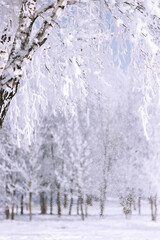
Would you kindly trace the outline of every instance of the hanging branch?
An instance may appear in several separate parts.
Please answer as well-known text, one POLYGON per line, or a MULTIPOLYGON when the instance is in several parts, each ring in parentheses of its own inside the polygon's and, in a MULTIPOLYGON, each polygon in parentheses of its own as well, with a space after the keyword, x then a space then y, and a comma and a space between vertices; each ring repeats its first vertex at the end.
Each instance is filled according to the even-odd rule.
POLYGON ((22 72, 22 67, 24 60, 29 58, 37 49, 45 43, 53 27, 55 18, 57 17, 60 11, 64 10, 66 4, 66 0, 59 0, 56 6, 52 4, 46 6, 36 11, 36 0, 22 0, 22 6, 20 11, 19 20, 19 24, 7 62, 0 77, 0 128, 2 128, 2 125, 12 99, 17 92, 19 82, 22 76, 23 70, 22 72), (42 14, 48 10, 52 10, 52 14, 45 20, 42 25, 31 44, 30 45, 30 41, 33 24, 38 17, 42 14))

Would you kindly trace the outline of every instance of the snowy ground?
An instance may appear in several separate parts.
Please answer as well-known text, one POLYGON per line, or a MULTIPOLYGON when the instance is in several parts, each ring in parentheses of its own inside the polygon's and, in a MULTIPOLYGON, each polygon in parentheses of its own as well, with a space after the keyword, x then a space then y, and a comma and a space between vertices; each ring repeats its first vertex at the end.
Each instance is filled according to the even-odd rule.
POLYGON ((146 204, 143 205, 143 215, 139 217, 136 212, 133 216, 132 219, 128 220, 125 219, 121 212, 121 207, 117 204, 110 201, 106 209, 106 213, 105 217, 101 218, 94 214, 96 213, 92 210, 91 214, 86 220, 82 222, 79 217, 75 216, 70 217, 66 215, 59 218, 56 216, 52 216, 48 215, 44 216, 36 215, 33 216, 33 221, 29 223, 28 216, 19 217, 14 221, 6 220, 0 221, 0 240, 160 240, 160 221, 156 222, 151 222, 150 217, 149 206, 146 204))

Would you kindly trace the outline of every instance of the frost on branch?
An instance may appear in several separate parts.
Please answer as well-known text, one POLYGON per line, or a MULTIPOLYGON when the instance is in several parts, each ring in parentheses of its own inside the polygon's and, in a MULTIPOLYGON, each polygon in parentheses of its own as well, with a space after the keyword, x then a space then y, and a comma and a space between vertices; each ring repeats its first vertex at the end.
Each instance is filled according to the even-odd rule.
MULTIPOLYGON (((24 59, 31 59, 33 54, 39 47, 45 43, 52 29, 56 19, 64 9, 66 4, 66 0, 61 0, 56 3, 51 5, 45 4, 44 8, 38 7, 38 1, 34 0, 23 0, 20 7, 19 15, 18 19, 17 28, 15 32, 13 41, 8 35, 8 31, 10 27, 12 30, 12 18, 14 18, 14 12, 11 18, 10 25, 5 28, 1 38, 1 60, 3 60, 3 64, 1 67, 1 71, 0 82, 1 86, 0 95, 0 125, 1 127, 11 101, 14 95, 16 94, 19 82, 22 76, 23 71, 24 59), (46 19, 44 19, 40 28, 32 39, 32 34, 33 26, 38 17, 39 17, 44 13, 49 10, 49 14, 46 19), (6 41, 9 42, 6 50, 6 41), (11 39, 12 41, 11 47, 10 44, 11 39)), ((17 10, 17 6, 13 5, 12 7, 13 11, 17 10)))

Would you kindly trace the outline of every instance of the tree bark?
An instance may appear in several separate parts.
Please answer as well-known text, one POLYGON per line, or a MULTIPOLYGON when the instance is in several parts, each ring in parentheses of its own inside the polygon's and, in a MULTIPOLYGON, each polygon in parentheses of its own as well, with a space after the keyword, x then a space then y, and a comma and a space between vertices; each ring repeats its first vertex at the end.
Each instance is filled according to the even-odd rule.
POLYGON ((21 195, 21 215, 23 215, 24 211, 24 197, 22 193, 21 195))
POLYGON ((12 209, 11 216, 11 220, 14 220, 14 203, 12 203, 12 209))
POLYGON ((100 216, 102 217, 104 214, 104 201, 102 199, 100 202, 100 216))
POLYGON ((16 215, 18 215, 18 210, 19 208, 17 203, 16 208, 16 215))
POLYGON ((31 180, 29 183, 29 216, 30 222, 32 219, 32 198, 31 185, 31 180))
POLYGON ((68 206, 68 196, 65 192, 64 197, 64 208, 67 208, 68 206))
POLYGON ((151 209, 151 215, 152 221, 156 221, 157 219, 157 195, 154 196, 154 198, 151 194, 149 201, 150 199, 151 209))
POLYGON ((141 197, 139 197, 138 200, 138 207, 139 215, 141 215, 141 197))
POLYGON ((32 192, 29 192, 29 218, 31 222, 32 219, 32 192))
POLYGON ((9 208, 7 203, 5 210, 6 219, 9 219, 10 215, 10 213, 9 208))
POLYGON ((157 221, 157 195, 156 195, 154 200, 155 210, 155 221, 157 221))
POLYGON ((53 212, 53 192, 51 190, 50 197, 50 213, 52 216, 53 212))
POLYGON ((80 202, 80 200, 78 196, 77 203, 77 215, 79 215, 80 202))
POLYGON ((15 195, 16 193, 14 189, 12 200, 12 209, 11 216, 11 220, 14 220, 14 215, 15 201, 15 195))
POLYGON ((104 215, 104 211, 106 200, 106 195, 107 183, 105 178, 104 181, 104 189, 102 189, 101 197, 100 202, 100 216, 102 217, 104 215))
POLYGON ((85 217, 88 217, 88 205, 86 200, 85 205, 85 217))
POLYGON ((83 207, 84 201, 81 195, 80 199, 80 203, 81 211, 81 219, 84 220, 85 218, 84 219, 84 214, 83 207))
POLYGON ((8 60, 0 78, 0 129, 1 127, 5 117, 12 99, 14 96, 16 94, 19 82, 22 76, 22 64, 24 60, 27 49, 29 42, 30 34, 31 36, 32 27, 34 19, 36 7, 36 1, 28 0, 23 0, 22 2, 22 6, 20 12, 19 19, 19 23, 12 46, 8 59, 8 60), (26 11, 23 10, 26 9, 26 11))
POLYGON ((0 128, 2 128, 2 125, 8 110, 11 102, 16 93, 17 93, 18 85, 23 73, 23 68, 24 60, 31 60, 34 53, 39 48, 46 42, 55 22, 57 12, 63 11, 67 3, 67 0, 59 0, 56 6, 50 4, 50 7, 44 7, 44 9, 39 12, 36 12, 36 0, 22 0, 22 6, 20 11, 19 20, 19 24, 15 36, 9 56, 6 65, 3 70, 2 75, 0 75, 0 128), (52 13, 46 17, 49 19, 44 20, 41 27, 33 40, 30 39, 33 25, 37 17, 38 17, 44 12, 51 8, 53 9, 52 13))
POLYGON ((45 214, 47 214, 48 204, 48 197, 46 193, 45 200, 45 214))
POLYGON ((58 183, 57 190, 57 213, 60 218, 61 215, 61 206, 60 193, 60 186, 58 183))
POLYGON ((71 192, 70 204, 69 209, 69 214, 70 216, 72 212, 73 202, 73 197, 72 196, 73 190, 71 188, 70 192, 71 192))
POLYGON ((42 215, 46 214, 47 210, 47 195, 46 197, 45 192, 41 192, 40 195, 40 201, 41 213, 42 215))

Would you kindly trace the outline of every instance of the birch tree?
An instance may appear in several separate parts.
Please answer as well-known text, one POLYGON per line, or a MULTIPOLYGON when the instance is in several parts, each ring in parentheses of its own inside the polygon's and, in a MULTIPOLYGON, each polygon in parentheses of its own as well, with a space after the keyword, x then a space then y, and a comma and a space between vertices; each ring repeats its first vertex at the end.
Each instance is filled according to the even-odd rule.
MULTIPOLYGON (((0 85, 1 83, 0 96, 0 125, 1 127, 11 101, 17 91, 18 85, 23 73, 23 67, 26 63, 26 61, 30 60, 39 47, 43 45, 46 41, 55 23, 56 19, 66 6, 67 2, 66 0, 54 1, 49 4, 40 4, 39 1, 33 0, 23 0, 20 5, 18 1, 9 1, 15 4, 11 6, 18 16, 18 21, 17 28, 14 33, 14 35, 11 35, 12 31, 12 27, 14 15, 10 16, 10 25, 6 26, 3 31, 1 37, 1 63, 3 60, 3 66, 1 66, 0 85), (36 33, 35 31, 33 36, 33 29, 35 21, 47 11, 47 14, 41 24, 41 25, 36 33), (16 6, 17 2, 19 4, 16 6), (19 11, 18 6, 20 9, 19 11)), ((4 1, 1 2, 2 7, 7 8, 7 3, 4 1)))

